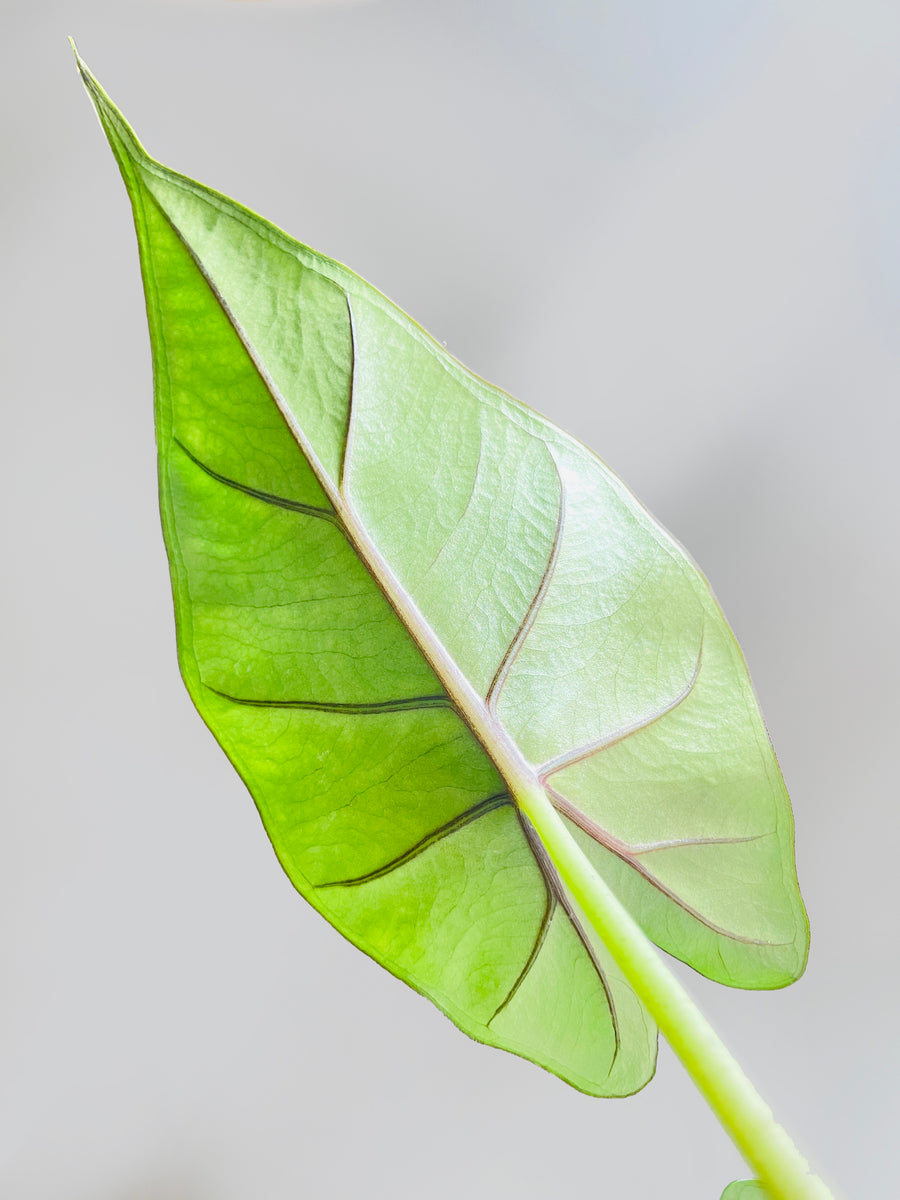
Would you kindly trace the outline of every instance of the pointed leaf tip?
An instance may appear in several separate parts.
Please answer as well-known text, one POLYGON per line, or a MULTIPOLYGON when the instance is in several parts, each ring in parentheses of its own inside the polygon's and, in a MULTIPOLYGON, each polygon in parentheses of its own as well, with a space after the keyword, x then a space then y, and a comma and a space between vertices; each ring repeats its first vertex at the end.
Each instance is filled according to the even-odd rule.
POLYGON ((79 53, 73 38, 69 39, 83 83, 109 141, 120 167, 124 167, 124 162, 131 159, 144 159, 148 157, 133 130, 120 111, 112 101, 79 53))
POLYGON ((99 85, 92 73, 78 51, 77 45, 73 37, 69 36, 68 40, 75 58, 77 68, 86 87, 91 93, 95 87, 99 89, 99 85))

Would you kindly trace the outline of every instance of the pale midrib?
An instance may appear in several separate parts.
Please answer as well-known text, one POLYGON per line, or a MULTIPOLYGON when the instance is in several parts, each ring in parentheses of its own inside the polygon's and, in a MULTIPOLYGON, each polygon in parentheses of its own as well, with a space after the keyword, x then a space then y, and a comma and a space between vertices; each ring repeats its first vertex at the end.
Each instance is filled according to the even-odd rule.
MULTIPOLYGON (((411 596, 387 562, 360 519, 344 487, 332 480, 251 341, 202 261, 169 214, 159 206, 210 288, 241 342, 339 519, 349 541, 415 641, 463 719, 495 764, 515 802, 527 813, 546 804, 546 795, 535 768, 529 764, 502 725, 490 713, 485 699, 476 692, 411 596)), ((349 294, 345 292, 350 326, 353 361, 350 404, 344 450, 352 437, 353 401, 356 392, 357 348, 353 310, 349 294)), ((343 481, 345 465, 342 461, 340 473, 343 481)))
MULTIPOLYGON (((424 655, 464 720, 496 765, 514 800, 527 811, 527 798, 537 792, 545 794, 536 770, 524 757, 502 725, 490 712, 486 700, 475 690, 412 597, 386 561, 356 512, 346 486, 346 460, 341 465, 342 486, 334 487, 270 377, 265 374, 239 328, 234 325, 261 373, 275 401, 308 458, 310 465, 344 525, 349 539, 424 655)), ((357 370, 357 339, 353 309, 349 294, 345 292, 349 318, 353 360, 350 407, 345 449, 351 445, 357 370)))
MULTIPOLYGON (((485 699, 475 690, 412 597, 383 556, 361 520, 347 491, 348 455, 353 439, 354 404, 357 378, 357 338, 351 298, 345 290, 351 338, 352 370, 347 423, 337 485, 331 478, 239 321, 200 259, 163 206, 159 207, 209 286, 256 369, 332 507, 349 542, 405 626, 445 690, 454 707, 497 768, 514 803, 538 829, 543 815, 553 804, 545 782, 546 775, 564 765, 559 759, 538 767, 530 764, 492 711, 490 689, 485 699)), ((666 705, 654 719, 679 703, 693 688, 699 670, 699 659, 692 679, 672 705, 666 705)), ((523 622, 526 631, 537 610, 533 602, 523 622)), ((560 538, 559 517, 550 570, 560 538)), ((541 600, 549 582, 546 571, 539 592, 541 600)), ((513 644, 517 650, 523 639, 519 629, 513 644)), ((508 672, 511 656, 509 650, 503 664, 508 672)), ((609 997, 608 987, 601 971, 601 981, 609 997)), ((575 753, 602 748, 597 744, 575 753)), ((635 731, 629 728, 622 736, 635 731)))
MULTIPOLYGON (((552 763, 540 768, 529 763, 490 708, 491 690, 486 699, 476 691, 368 533, 349 496, 346 484, 348 453, 352 444, 357 368, 357 338, 351 298, 345 290, 351 338, 352 370, 348 417, 337 484, 331 479, 253 344, 196 252, 161 205, 160 209, 206 281, 246 351, 333 508, 346 537, 422 652, 459 714, 494 763, 517 807, 537 826, 550 801, 542 776, 552 763)), ((546 574, 538 593, 543 593, 549 581, 546 574)), ((555 550, 561 537, 558 517, 555 550)), ((503 661, 508 670, 510 665, 508 652, 503 661)), ((534 616, 534 603, 525 617, 534 616)), ((522 639, 517 636, 514 640, 517 649, 522 639)))
POLYGON ((154 196, 154 201, 198 269, 237 335, 337 516, 351 545, 417 644, 464 721, 495 764, 514 802, 530 817, 544 811, 549 801, 535 767, 528 763, 508 733, 488 709, 487 701, 477 693, 386 560, 360 520, 343 484, 347 449, 352 437, 353 403, 356 391, 357 345, 353 308, 349 294, 344 290, 349 320, 353 362, 347 427, 344 436, 344 453, 340 467, 340 483, 333 482, 281 392, 206 266, 166 209, 154 196))
MULTIPOLYGON (((540 768, 529 763, 489 707, 489 700, 476 691, 387 561, 366 529, 349 495, 348 449, 352 443, 358 360, 356 327, 350 295, 345 291, 353 355, 348 416, 337 484, 330 477, 255 348, 196 253, 166 213, 167 218, 221 306, 335 512, 347 539, 427 660, 458 713, 492 761, 505 784, 511 800, 537 831, 546 828, 549 814, 559 819, 540 775, 540 768)), ((620 1047, 618 1019, 610 985, 575 909, 582 906, 575 894, 570 901, 562 888, 567 915, 592 962, 607 1001, 616 1044, 608 1075, 613 1071, 620 1047)), ((550 877, 539 855, 535 855, 546 883, 561 873, 539 833, 539 840, 554 868, 550 877)), ((535 958, 532 953, 526 966, 525 974, 535 958)))

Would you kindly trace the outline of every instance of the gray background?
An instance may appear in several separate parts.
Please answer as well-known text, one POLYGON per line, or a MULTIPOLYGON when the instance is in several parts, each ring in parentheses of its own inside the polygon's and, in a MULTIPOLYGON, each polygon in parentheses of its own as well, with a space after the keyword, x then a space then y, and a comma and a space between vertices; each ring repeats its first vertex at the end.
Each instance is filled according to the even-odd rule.
POLYGON ((277 865, 246 792, 193 711, 177 675, 166 567, 156 510, 149 354, 129 205, 64 43, 69 32, 154 155, 234 196, 374 281, 476 370, 543 411, 597 449, 700 561, 743 643, 794 801, 800 878, 814 929, 809 971, 794 988, 771 994, 735 993, 679 972, 789 1129, 841 1196, 886 1196, 893 1191, 897 1118, 897 584, 895 458, 900 300, 900 21, 894 3, 482 0, 302 4, 227 0, 3 0, 3 490, 4 790, 0 844, 0 1194, 20 1200, 198 1200, 593 1196, 713 1200, 743 1166, 666 1048, 655 1083, 630 1101, 590 1101, 527 1063, 471 1043, 436 1011, 349 946, 296 897, 277 865))

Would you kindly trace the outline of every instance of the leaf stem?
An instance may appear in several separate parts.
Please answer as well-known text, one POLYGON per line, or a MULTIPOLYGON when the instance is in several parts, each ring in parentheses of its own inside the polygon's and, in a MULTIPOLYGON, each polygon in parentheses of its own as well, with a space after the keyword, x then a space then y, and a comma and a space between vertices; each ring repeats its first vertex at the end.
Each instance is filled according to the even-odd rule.
POLYGON ((654 946, 590 864, 540 787, 516 789, 519 805, 535 827, 555 865, 585 915, 654 1019, 716 1116, 774 1200, 834 1200, 822 1181, 812 1174, 807 1163, 701 1012, 662 960, 654 946))

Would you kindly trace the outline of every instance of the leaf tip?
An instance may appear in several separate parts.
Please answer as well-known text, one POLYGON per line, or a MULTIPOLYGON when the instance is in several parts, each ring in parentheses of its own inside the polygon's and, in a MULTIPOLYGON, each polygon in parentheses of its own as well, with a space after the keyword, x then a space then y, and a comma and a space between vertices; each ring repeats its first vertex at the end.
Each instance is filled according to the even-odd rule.
POLYGON ((75 57, 77 67, 86 90, 117 159, 122 164, 123 159, 146 159, 147 155, 130 126, 80 55, 73 37, 68 38, 75 57))
POLYGON ((69 35, 68 40, 74 56, 77 68, 84 84, 89 93, 93 98, 95 90, 101 90, 95 78, 78 51, 77 45, 73 37, 69 35))

